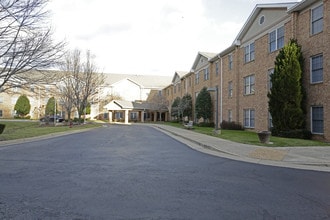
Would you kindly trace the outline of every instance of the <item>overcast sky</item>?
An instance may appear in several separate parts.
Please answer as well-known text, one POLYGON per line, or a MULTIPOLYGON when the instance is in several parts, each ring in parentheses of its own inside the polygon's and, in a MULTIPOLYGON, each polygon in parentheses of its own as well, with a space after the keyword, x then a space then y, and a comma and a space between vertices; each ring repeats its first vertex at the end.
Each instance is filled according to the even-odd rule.
POLYGON ((163 75, 172 76, 175 71, 190 71, 198 51, 218 53, 230 46, 257 3, 291 2, 295 0, 52 0, 49 4, 51 15, 51 24, 54 30, 56 39, 65 39, 70 49, 90 50, 93 55, 100 72, 109 73, 119 73, 145 75, 163 75))

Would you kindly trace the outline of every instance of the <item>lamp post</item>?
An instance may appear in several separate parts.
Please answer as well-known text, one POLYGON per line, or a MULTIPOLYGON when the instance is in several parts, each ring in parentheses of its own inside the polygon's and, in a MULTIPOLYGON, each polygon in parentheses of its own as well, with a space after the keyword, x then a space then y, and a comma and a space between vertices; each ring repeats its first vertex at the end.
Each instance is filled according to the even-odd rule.
POLYGON ((219 120, 218 122, 218 111, 219 113, 218 108, 219 96, 218 92, 219 92, 218 86, 214 87, 212 87, 207 89, 207 91, 212 92, 216 92, 216 115, 215 120, 216 118, 215 125, 215 133, 220 134, 221 134, 221 129, 219 129, 218 124, 219 120))
POLYGON ((56 110, 57 112, 56 105, 56 99, 54 95, 54 126, 56 126, 56 110))

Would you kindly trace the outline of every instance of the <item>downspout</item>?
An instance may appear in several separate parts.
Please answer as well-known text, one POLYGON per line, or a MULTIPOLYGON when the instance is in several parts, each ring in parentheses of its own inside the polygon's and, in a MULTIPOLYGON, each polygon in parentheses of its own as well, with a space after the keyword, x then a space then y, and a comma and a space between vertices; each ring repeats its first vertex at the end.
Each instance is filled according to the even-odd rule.
MULTIPOLYGON (((221 84, 220 93, 221 93, 220 100, 220 126, 223 120, 223 66, 222 57, 220 57, 220 72, 221 70, 220 75, 221 84)), ((221 126, 220 127, 221 129, 221 126)))

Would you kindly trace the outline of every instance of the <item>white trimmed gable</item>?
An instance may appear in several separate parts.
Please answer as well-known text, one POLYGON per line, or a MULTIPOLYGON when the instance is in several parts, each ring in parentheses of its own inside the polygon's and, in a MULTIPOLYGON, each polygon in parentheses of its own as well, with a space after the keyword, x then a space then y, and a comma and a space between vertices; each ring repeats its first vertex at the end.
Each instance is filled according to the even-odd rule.
POLYGON ((268 4, 260 4, 256 5, 256 6, 246 22, 233 43, 233 44, 242 45, 246 42, 250 41, 262 34, 263 34, 275 26, 279 26, 284 25, 285 21, 290 18, 288 11, 288 9, 294 6, 296 2, 290 3, 268 4))
POLYGON ((111 85, 111 94, 115 95, 116 96, 120 96, 123 100, 132 101, 139 100, 143 100, 144 97, 142 97, 143 95, 141 91, 142 91, 142 86, 134 82, 127 78, 122 80, 121 80, 111 85))
POLYGON ((203 52, 199 52, 196 57, 194 63, 192 67, 192 72, 197 71, 208 66, 210 60, 218 54, 214 53, 209 53, 203 52))

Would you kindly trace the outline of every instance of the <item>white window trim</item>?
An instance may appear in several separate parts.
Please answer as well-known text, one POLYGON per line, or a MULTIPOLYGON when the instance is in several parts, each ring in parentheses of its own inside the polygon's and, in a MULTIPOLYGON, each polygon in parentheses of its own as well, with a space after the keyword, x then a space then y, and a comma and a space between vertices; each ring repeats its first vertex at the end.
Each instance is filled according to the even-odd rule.
POLYGON ((255 94, 255 76, 256 75, 252 74, 243 78, 244 80, 243 79, 244 83, 244 95, 250 95, 255 94), (249 89, 249 93, 246 93, 245 87, 246 89, 245 79, 249 78, 249 84, 248 82, 249 89), (251 87, 251 79, 252 75, 254 78, 254 87, 252 90, 251 87))
POLYGON ((324 31, 324 7, 323 3, 319 3, 321 4, 316 5, 312 8, 310 10, 310 35, 315 35, 324 31), (323 6, 323 12, 322 16, 323 22, 323 26, 322 31, 315 33, 313 33, 313 27, 312 29, 313 23, 312 17, 313 13, 313 10, 321 6, 322 6, 323 6))
POLYGON ((284 38, 285 36, 285 28, 283 24, 282 26, 280 26, 274 29, 268 33, 268 37, 271 33, 275 32, 275 50, 271 51, 270 44, 270 42, 268 42, 269 48, 269 52, 271 53, 276 51, 280 49, 278 45, 278 32, 280 28, 283 28, 284 30, 284 38))
POLYGON ((243 47, 244 49, 244 63, 248 63, 255 60, 255 42, 253 42, 255 41, 251 42, 247 44, 243 47), (254 56, 252 60, 251 58, 251 45, 254 44, 254 56), (248 59, 247 60, 245 59, 246 55, 246 48, 247 46, 249 51, 248 55, 248 59))
POLYGON ((324 108, 325 107, 321 106, 315 105, 317 106, 311 106, 310 109, 310 123, 311 121, 310 126, 310 132, 311 130, 312 134, 323 135, 324 133, 324 126, 323 129, 323 133, 313 132, 313 108, 316 107, 322 107, 323 109, 323 127, 324 125, 324 108))
MULTIPOLYGON (((254 117, 255 115, 255 109, 251 108, 246 108, 248 109, 244 109, 243 112, 243 126, 246 128, 255 128, 255 123, 254 126, 251 126, 251 111, 254 111, 254 117), (249 113, 249 119, 248 117, 249 125, 247 126, 245 126, 245 118, 246 120, 245 115, 246 111, 250 112, 249 113)), ((255 116, 254 118, 254 123, 255 121, 255 116)))
MULTIPOLYGON (((323 54, 316 54, 318 55, 314 55, 310 57, 310 84, 316 84, 323 83, 323 79, 322 81, 317 81, 313 82, 312 80, 313 74, 312 70, 313 72, 313 68, 312 63, 313 58, 320 56, 322 56, 322 61, 324 66, 324 64, 323 54)), ((324 76, 324 67, 323 65, 322 67, 323 72, 322 70, 323 78, 324 76)))

